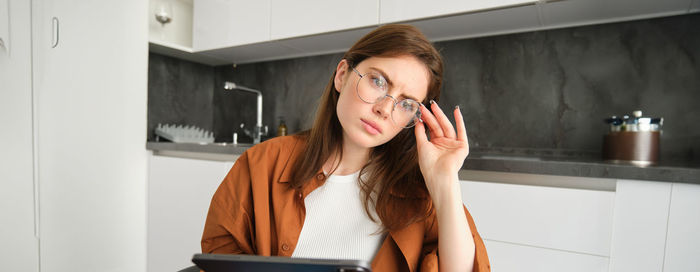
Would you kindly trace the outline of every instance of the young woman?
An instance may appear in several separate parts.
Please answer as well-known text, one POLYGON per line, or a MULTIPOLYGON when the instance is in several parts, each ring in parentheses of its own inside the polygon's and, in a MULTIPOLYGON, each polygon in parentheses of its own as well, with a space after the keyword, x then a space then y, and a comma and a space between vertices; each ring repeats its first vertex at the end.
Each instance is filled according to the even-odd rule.
POLYGON ((313 127, 297 135, 275 138, 254 146, 242 154, 213 196, 202 239, 202 252, 207 253, 224 253, 270 255, 315 258, 362 259, 370 261, 374 271, 439 271, 490 271, 489 263, 485 248, 472 219, 462 203, 458 174, 469 151, 465 126, 459 108, 454 109, 456 130, 437 103, 442 81, 442 61, 438 52, 416 28, 404 25, 387 25, 378 28, 362 38, 342 57, 323 95, 313 127))

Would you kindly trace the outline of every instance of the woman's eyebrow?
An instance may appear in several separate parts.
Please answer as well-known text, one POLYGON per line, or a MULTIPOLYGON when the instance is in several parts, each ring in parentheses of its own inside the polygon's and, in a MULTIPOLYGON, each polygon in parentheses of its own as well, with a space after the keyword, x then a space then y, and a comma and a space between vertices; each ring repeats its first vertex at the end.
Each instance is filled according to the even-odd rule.
MULTIPOLYGON (((381 69, 376 67, 370 66, 368 69, 377 71, 378 72, 382 75, 389 85, 389 86, 393 86, 393 84, 392 82, 385 72, 381 69)), ((404 97, 405 98, 412 99, 412 100, 420 102, 414 97, 409 95, 403 94, 400 95, 404 97)))
POLYGON ((379 68, 370 66, 368 69, 375 70, 381 74, 390 86, 394 84, 392 82, 391 80, 383 70, 379 68))

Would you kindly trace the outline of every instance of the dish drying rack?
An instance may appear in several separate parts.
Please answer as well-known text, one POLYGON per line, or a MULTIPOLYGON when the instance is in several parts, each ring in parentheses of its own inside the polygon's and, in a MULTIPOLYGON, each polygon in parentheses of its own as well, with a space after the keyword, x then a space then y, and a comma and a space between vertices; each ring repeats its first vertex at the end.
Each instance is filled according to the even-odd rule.
POLYGON ((214 142, 214 133, 195 126, 189 126, 165 124, 161 124, 159 123, 155 129, 155 133, 157 137, 156 140, 159 140, 158 137, 161 137, 175 143, 191 143, 206 144, 214 142))

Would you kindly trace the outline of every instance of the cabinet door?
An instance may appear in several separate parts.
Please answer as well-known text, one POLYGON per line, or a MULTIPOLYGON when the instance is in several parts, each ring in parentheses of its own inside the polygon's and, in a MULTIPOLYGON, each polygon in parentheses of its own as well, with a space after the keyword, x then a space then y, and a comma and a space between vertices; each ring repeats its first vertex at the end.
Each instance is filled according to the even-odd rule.
POLYGON ((201 51, 267 41, 270 39, 270 0, 249 1, 243 0, 198 0, 194 2, 193 35, 193 51, 201 51))
POLYGON ((668 228, 665 253, 664 266, 663 264, 664 271, 693 271, 700 268, 700 235, 700 185, 696 184, 690 184, 674 183, 671 194, 671 198, 668 222, 668 228))
POLYGON ((457 0, 428 1, 418 0, 382 0, 380 7, 380 23, 388 23, 413 20, 425 18, 457 14, 461 13, 481 11, 491 9, 530 4, 537 2, 536 0, 497 0, 493 1, 457 0))
POLYGON ((568 0, 564 1, 555 1, 542 5, 542 16, 544 27, 565 27, 575 25, 581 25, 602 23, 673 15, 686 13, 690 4, 689 0, 666 0, 662 1, 650 0, 568 0))
POLYGON ((200 242, 206 217, 211 199, 215 191, 231 167, 233 163, 159 156, 149 156, 148 205, 148 271, 176 271, 192 265, 191 260, 193 254, 201 252, 200 242))
POLYGON ((487 249, 492 269, 499 272, 519 272, 526 271, 549 272, 558 272, 562 271, 571 272, 604 272, 608 271, 609 257, 576 253, 546 248, 523 245, 496 241, 486 240, 485 245, 487 249))
POLYGON ((193 5, 192 1, 176 0, 149 0, 148 20, 149 24, 149 41, 159 44, 177 46, 184 48, 192 48, 192 35, 193 5), (155 15, 158 9, 163 8, 169 8, 170 16, 172 16, 172 20, 164 25, 158 22, 155 15))
POLYGON ((314 0, 291 1, 281 0, 271 0, 271 40, 280 39, 350 29, 370 26, 378 24, 379 20, 379 0, 361 0, 346 2, 336 1, 314 0))
POLYGON ((669 212, 669 205, 671 197, 671 183, 631 180, 618 180, 616 191, 614 224, 613 228, 610 259, 610 271, 642 271, 657 272, 663 270, 664 248, 666 237, 669 212))
POLYGON ((601 256, 610 256, 610 240, 612 228, 614 192, 512 184, 489 182, 461 181, 464 203, 473 215, 478 228, 484 239, 550 249, 601 256))
POLYGON ((146 129, 148 29, 147 15, 148 1, 132 0, 93 1, 88 0, 33 0, 32 4, 33 84, 36 102, 38 171, 40 214, 39 218, 41 269, 47 271, 130 271, 144 271, 146 267, 146 182, 147 172, 146 129))
POLYGON ((0 21, 5 20, 7 29, 6 36, 1 37, 7 47, 13 46, 11 52, 0 46, 0 123, 2 127, 0 131, 0 246, 0 253, 3 271, 39 271, 38 240, 35 236, 35 196, 33 172, 33 156, 31 64, 31 6, 29 1, 20 0, 0 1, 1 9, 8 11, 9 17, 0 16, 0 21))
POLYGON ((491 35, 497 35, 535 30, 541 27, 541 23, 538 14, 539 11, 537 5, 529 5, 514 8, 500 9, 474 13, 470 13, 438 18, 427 20, 421 20, 409 23, 419 28, 425 33, 428 38, 434 41, 459 39, 491 35))

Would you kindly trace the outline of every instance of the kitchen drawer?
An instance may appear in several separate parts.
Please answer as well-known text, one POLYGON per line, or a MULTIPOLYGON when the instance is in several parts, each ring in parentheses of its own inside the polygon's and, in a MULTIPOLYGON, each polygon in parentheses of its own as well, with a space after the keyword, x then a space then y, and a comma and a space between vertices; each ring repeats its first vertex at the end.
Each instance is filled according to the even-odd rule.
POLYGON ((575 253, 557 250, 505 243, 501 242, 486 240, 485 244, 487 248, 492 269, 499 272, 520 272, 525 271, 550 272, 558 272, 562 271, 573 272, 583 272, 608 271, 609 258, 607 257, 575 253))
POLYGON ((613 221, 614 192, 541 186, 497 183, 493 182, 463 181, 461 183, 464 203, 473 215, 480 234, 486 239, 517 244, 603 256, 609 256, 613 221))

